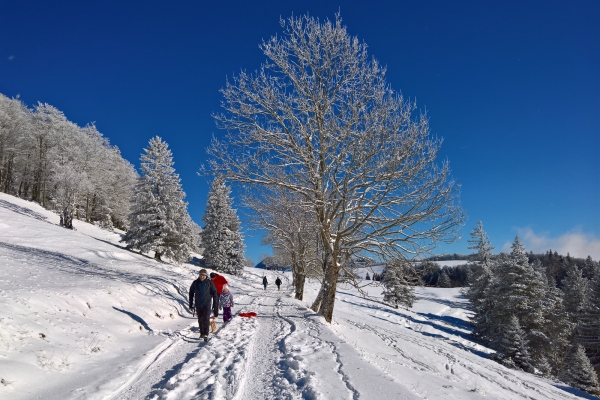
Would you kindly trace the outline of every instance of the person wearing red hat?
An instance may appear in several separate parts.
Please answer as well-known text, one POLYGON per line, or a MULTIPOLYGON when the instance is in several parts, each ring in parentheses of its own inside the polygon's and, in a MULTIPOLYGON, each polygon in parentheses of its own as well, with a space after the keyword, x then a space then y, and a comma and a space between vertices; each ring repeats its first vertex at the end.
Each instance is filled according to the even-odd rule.
POLYGON ((211 272, 210 275, 211 280, 215 286, 217 291, 217 294, 220 296, 223 290, 223 286, 227 284, 228 284, 228 282, 225 277, 214 272, 211 272))

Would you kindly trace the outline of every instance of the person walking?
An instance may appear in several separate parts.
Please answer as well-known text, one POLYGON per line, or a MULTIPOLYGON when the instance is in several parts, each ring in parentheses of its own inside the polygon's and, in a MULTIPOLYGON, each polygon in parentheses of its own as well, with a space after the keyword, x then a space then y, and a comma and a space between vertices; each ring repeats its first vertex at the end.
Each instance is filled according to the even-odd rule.
POLYGON ((201 269, 199 272, 199 277, 192 284, 189 291, 189 305, 190 309, 195 308, 198 319, 200 338, 206 342, 208 339, 211 311, 212 308, 215 319, 218 315, 219 305, 219 298, 215 286, 210 279, 207 279, 208 275, 206 269, 201 269))
POLYGON ((264 274, 263 279, 264 290, 266 290, 268 283, 266 275, 265 276, 264 274))
POLYGON ((210 278, 214 285, 215 285, 217 292, 218 295, 220 296, 222 292, 224 285, 228 285, 228 282, 224 276, 216 273, 215 272, 211 272, 210 274, 210 278))
POLYGON ((223 322, 225 323, 229 322, 232 318, 231 308, 235 307, 234 306, 233 297, 231 293, 227 284, 222 287, 222 292, 219 299, 220 308, 224 309, 223 310, 223 322))
POLYGON ((277 284, 278 291, 280 290, 280 286, 282 283, 281 279, 278 276, 275 282, 276 286, 277 284))

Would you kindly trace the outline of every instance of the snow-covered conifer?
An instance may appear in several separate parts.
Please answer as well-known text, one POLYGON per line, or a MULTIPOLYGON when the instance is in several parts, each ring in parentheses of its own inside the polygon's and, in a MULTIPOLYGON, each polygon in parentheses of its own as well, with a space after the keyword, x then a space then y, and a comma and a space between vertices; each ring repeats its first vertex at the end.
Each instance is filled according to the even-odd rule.
POLYGON ((573 263, 568 266, 565 278, 562 281, 562 289, 564 293, 564 305, 566 310, 569 314, 570 319, 575 323, 584 306, 588 288, 588 280, 583 277, 582 272, 577 266, 577 265, 573 263))
POLYGON ((585 263, 583 267, 584 276, 589 279, 593 278, 595 275, 596 271, 600 269, 600 263, 595 261, 590 257, 592 256, 588 256, 585 261, 585 263))
POLYGON ((441 288, 450 288, 451 286, 451 282, 446 270, 442 270, 440 274, 438 275, 438 279, 437 286, 441 288))
POLYGON ((159 136, 150 140, 148 148, 144 149, 145 153, 141 157, 141 166, 142 174, 135 187, 135 193, 132 199, 131 213, 129 217, 130 227, 122 241, 126 242, 128 248, 138 249, 144 252, 154 251, 156 260, 161 260, 165 256, 177 262, 186 262, 189 257, 192 226, 192 222, 187 211, 187 203, 183 200, 185 196, 180 183, 180 179, 173 166, 172 154, 167 145, 159 136))
POLYGON ((477 227, 473 228, 471 235, 472 239, 469 242, 469 248, 477 250, 478 258, 478 262, 472 265, 474 272, 472 278, 469 279, 469 286, 464 293, 471 303, 476 313, 475 318, 477 318, 477 313, 484 315, 483 304, 485 301, 486 291, 491 279, 492 271, 494 265, 491 252, 494 248, 483 228, 482 222, 478 221, 477 227))
POLYGON ((241 275, 244 267, 244 249, 243 238, 240 228, 240 222, 235 209, 232 208, 232 200, 230 196, 230 190, 222 179, 217 178, 213 182, 209 191, 207 204, 203 220, 205 224, 202 234, 202 243, 204 250, 203 254, 205 265, 209 268, 231 274, 241 275))
POLYGON ((532 361, 529 352, 525 333, 520 326, 518 318, 513 315, 509 317, 508 321, 500 326, 500 333, 495 339, 494 343, 498 353, 494 358, 509 368, 517 368, 529 372, 533 371, 532 361))
POLYGON ((477 250, 478 260, 484 263, 490 259, 492 255, 491 252, 494 248, 491 244, 491 242, 486 232, 484 231, 482 221, 478 221, 477 226, 473 228, 473 229, 469 235, 473 238, 469 240, 468 239, 469 247, 467 248, 477 250))
MULTIPOLYGON (((535 360, 536 368, 545 375, 550 376, 558 376, 562 368, 566 352, 569 346, 572 337, 574 325, 569 319, 563 303, 564 298, 561 290, 557 288, 554 280, 550 277, 546 283, 545 295, 541 304, 544 323, 534 329, 530 333, 532 340, 529 346, 535 346, 535 360)), ((537 259, 533 266, 542 280, 546 279, 541 263, 537 259)))
POLYGON ((512 246, 512 250, 509 256, 502 259, 498 266, 494 268, 493 277, 486 291, 486 302, 488 309, 485 310, 485 324, 481 327, 484 332, 477 332, 489 342, 498 343, 498 336, 503 336, 502 327, 508 325, 513 315, 517 318, 522 329, 526 332, 530 347, 531 355, 534 363, 545 364, 544 355, 544 347, 548 340, 543 329, 545 323, 544 314, 545 310, 544 305, 546 290, 545 280, 529 263, 523 246, 517 236, 512 246))
POLYGON ((577 342, 584 346, 587 355, 595 368, 600 368, 600 271, 596 271, 596 274, 589 284, 585 303, 578 319, 577 334, 577 342))
POLYGON ((579 344, 575 343, 571 348, 565 364, 565 368, 560 377, 564 382, 574 387, 578 388, 596 396, 600 395, 600 385, 596 374, 588 357, 586 356, 584 348, 579 344))
POLYGON ((406 278, 405 277, 405 268, 400 260, 396 260, 387 264, 386 264, 382 283, 384 287, 383 295, 384 297, 384 302, 394 305, 396 308, 400 305, 405 305, 411 308, 416 298, 413 288, 409 286, 406 278))

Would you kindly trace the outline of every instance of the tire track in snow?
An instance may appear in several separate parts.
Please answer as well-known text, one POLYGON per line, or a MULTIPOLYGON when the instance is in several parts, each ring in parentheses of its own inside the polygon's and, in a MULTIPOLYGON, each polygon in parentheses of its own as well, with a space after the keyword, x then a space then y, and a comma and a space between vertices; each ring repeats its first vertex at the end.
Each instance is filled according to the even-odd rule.
POLYGON ((285 368, 289 368, 286 375, 290 381, 302 386, 302 399, 357 399, 361 396, 351 383, 351 379, 344 371, 344 363, 340 352, 335 342, 323 338, 323 324, 311 318, 318 316, 306 308, 290 303, 283 303, 293 310, 289 316, 280 315, 290 323, 293 328, 292 332, 285 339, 285 359, 281 361, 285 368), (325 373, 332 371, 338 375, 339 381, 330 379, 326 382, 319 382, 320 376, 318 372, 319 368, 325 373), (323 383, 329 391, 326 395, 318 390, 323 383))
POLYGON ((240 392, 236 399, 255 399, 260 400, 269 398, 290 399, 297 398, 298 394, 296 389, 285 383, 281 371, 278 367, 283 356, 281 344, 294 328, 278 315, 281 307, 280 295, 267 292, 261 299, 258 310, 258 328, 256 333, 257 339, 254 344, 247 370, 246 375, 253 378, 244 384, 244 390, 240 392))
MULTIPOLYGON (((126 399, 161 398, 160 389, 168 385, 170 380, 180 372, 181 368, 196 357, 204 348, 206 344, 198 339, 197 321, 186 328, 172 333, 159 333, 169 339, 148 352, 148 356, 144 359, 136 370, 127 381, 109 395, 103 399, 126 399)), ((245 306, 252 308, 257 298, 243 294, 238 298, 238 305, 242 304, 250 298, 250 303, 245 306)), ((221 330, 212 336, 212 340, 218 338, 220 334, 224 335, 225 331, 221 330)))
POLYGON ((252 341, 256 339, 257 322, 255 318, 234 318, 216 334, 212 335, 209 343, 199 342, 199 349, 195 356, 186 362, 160 387, 154 389, 146 398, 150 399, 214 399, 233 398, 243 383, 244 372, 252 346, 252 341))

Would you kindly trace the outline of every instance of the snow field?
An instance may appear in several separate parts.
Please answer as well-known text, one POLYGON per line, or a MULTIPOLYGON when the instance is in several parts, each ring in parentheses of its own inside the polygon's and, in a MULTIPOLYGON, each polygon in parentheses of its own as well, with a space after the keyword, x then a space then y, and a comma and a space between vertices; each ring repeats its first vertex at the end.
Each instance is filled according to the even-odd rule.
POLYGON ((2 305, 0 315, 0 376, 4 384, 0 386, 0 398, 7 394, 11 399, 32 398, 41 389, 47 398, 61 398, 66 386, 72 389, 74 398, 89 398, 98 388, 88 389, 87 385, 103 387, 102 381, 109 381, 118 377, 145 352, 163 341, 165 332, 187 325, 189 320, 181 293, 187 294, 187 288, 177 282, 188 282, 191 270, 157 263, 144 256, 126 251, 118 245, 119 235, 75 220, 76 232, 57 226, 59 217, 33 203, 2 194, 0 199, 0 301, 2 305), (114 367, 103 371, 108 364, 114 367))
POLYGON ((150 257, 125 250, 119 242, 120 235, 74 220, 77 232, 58 227, 58 216, 34 204, 0 193, 0 395, 1 399, 233 399, 237 400, 282 399, 562 399, 594 398, 554 381, 504 367, 485 358, 491 351, 471 340, 466 322, 470 313, 459 289, 417 288, 417 301, 412 309, 395 309, 381 303, 381 287, 374 285, 364 288, 373 298, 365 299, 353 288, 339 286, 332 325, 308 308, 320 288, 317 281, 306 282, 305 301, 294 300, 289 274, 279 273, 284 283, 280 292, 274 284, 277 272, 247 268, 242 277, 227 276, 234 299, 233 320, 226 325, 218 318, 219 331, 206 343, 199 341, 197 323, 187 309, 187 293, 199 267, 188 264, 179 266, 153 261, 150 257), (255 311, 259 317, 248 319, 234 315, 245 311, 255 311), (266 274, 270 283, 265 292, 262 285, 262 274, 266 274))

